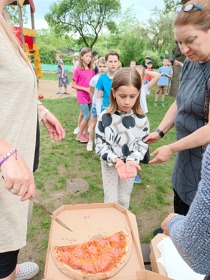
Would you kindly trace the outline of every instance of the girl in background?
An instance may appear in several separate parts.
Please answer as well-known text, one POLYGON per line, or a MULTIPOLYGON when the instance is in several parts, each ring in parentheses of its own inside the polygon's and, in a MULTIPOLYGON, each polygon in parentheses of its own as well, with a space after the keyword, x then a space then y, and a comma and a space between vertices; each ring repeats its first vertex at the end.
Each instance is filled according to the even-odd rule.
POLYGON ((77 90, 77 100, 83 115, 83 118, 80 124, 79 131, 76 138, 79 142, 83 143, 87 143, 89 138, 88 136, 87 129, 87 125, 90 118, 91 103, 90 91, 90 87, 89 85, 90 81, 94 75, 95 74, 92 65, 92 56, 91 49, 89 48, 83 48, 80 53, 79 65, 75 70, 72 78, 72 82, 71 86, 77 90))
POLYGON ((140 106, 140 100, 141 78, 136 69, 127 68, 123 68, 116 72, 113 80, 110 98, 110 106, 100 114, 96 127, 96 153, 100 156, 102 169, 102 175, 104 194, 104 202, 108 203, 112 202, 117 203, 128 209, 135 176, 140 169, 139 162, 143 159, 148 147, 148 144, 143 142, 144 137, 149 133, 149 123, 140 106))
POLYGON ((106 61, 104 57, 101 58, 100 57, 96 65, 98 69, 98 74, 93 77, 90 82, 90 91, 92 98, 92 102, 91 115, 89 123, 89 140, 87 146, 87 151, 92 151, 93 149, 93 143, 95 132, 95 128, 97 120, 96 104, 97 92, 96 85, 99 78, 99 77, 107 71, 106 61))
POLYGON ((56 59, 58 63, 58 90, 57 95, 61 95, 62 94, 61 92, 61 88, 64 87, 65 91, 64 90, 64 94, 68 94, 67 90, 67 86, 69 85, 68 77, 64 68, 64 64, 62 60, 61 55, 57 54, 56 57, 56 59))

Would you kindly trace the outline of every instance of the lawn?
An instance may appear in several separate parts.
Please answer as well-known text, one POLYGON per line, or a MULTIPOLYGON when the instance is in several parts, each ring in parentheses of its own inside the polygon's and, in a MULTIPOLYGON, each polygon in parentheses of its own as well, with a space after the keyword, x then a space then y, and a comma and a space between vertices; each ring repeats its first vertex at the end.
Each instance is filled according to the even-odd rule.
MULTIPOLYGON (((36 197, 50 210, 53 211, 64 204, 103 202, 103 195, 100 164, 98 156, 93 152, 86 152, 86 145, 76 141, 73 131, 77 124, 77 117, 79 112, 79 108, 75 98, 71 97, 63 99, 44 99, 43 104, 52 112, 57 116, 65 129, 66 133, 65 139, 59 143, 55 143, 51 141, 42 125, 41 126, 41 144, 39 169, 35 172, 35 178, 37 189, 36 197), (89 185, 89 192, 78 195, 71 195, 66 190, 66 181, 75 178, 83 178, 89 185)), ((141 243, 149 243, 152 237, 153 230, 160 226, 161 221, 172 209, 172 194, 171 177, 174 160, 173 156, 167 163, 156 165, 142 165, 142 171, 138 172, 141 178, 141 183, 135 184, 131 197, 130 210, 136 215, 141 243)), ((28 236, 28 245, 21 253, 21 258, 28 258, 36 261, 40 265, 41 271, 37 279, 42 279, 45 262, 47 245, 49 236, 50 218, 40 209, 34 205, 33 217, 29 227, 28 236)), ((167 95, 165 105, 165 107, 157 106, 153 107, 154 97, 152 93, 147 99, 149 110, 148 116, 152 132, 156 128, 170 105, 175 100, 167 95)), ((158 142, 150 146, 151 152, 160 145, 164 145, 175 140, 175 133, 173 129, 158 142)), ((54 74, 50 73, 49 80, 54 79, 54 74)))

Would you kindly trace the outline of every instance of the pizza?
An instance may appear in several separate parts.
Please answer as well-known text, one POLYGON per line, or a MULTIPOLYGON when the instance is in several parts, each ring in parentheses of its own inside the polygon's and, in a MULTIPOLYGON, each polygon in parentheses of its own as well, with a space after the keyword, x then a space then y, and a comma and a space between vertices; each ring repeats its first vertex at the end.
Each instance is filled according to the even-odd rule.
POLYGON ((123 230, 110 235, 111 236, 102 237, 79 244, 70 245, 64 246, 52 246, 51 251, 54 261, 56 265, 60 270, 60 271, 68 276, 72 279, 83 280, 97 280, 110 278, 120 271, 125 264, 126 264, 130 257, 132 249, 132 240, 131 235, 129 230, 123 230))

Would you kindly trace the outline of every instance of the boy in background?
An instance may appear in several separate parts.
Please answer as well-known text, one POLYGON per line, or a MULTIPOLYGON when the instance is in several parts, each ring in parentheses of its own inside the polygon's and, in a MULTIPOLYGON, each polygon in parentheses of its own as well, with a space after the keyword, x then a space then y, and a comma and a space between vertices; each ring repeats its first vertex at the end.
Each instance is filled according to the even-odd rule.
POLYGON ((172 71, 171 67, 168 66, 169 60, 165 58, 164 60, 163 58, 163 66, 158 69, 158 73, 162 74, 161 75, 161 77, 159 80, 157 84, 157 89, 155 95, 155 99, 154 106, 157 106, 158 100, 158 96, 160 92, 162 92, 161 97, 161 106, 165 106, 164 103, 165 95, 167 92, 169 83, 169 79, 172 78, 173 71, 172 71))
POLYGON ((112 80, 116 71, 118 70, 119 64, 119 54, 115 51, 109 51, 105 56, 106 63, 107 69, 108 72, 100 76, 98 81, 96 85, 97 92, 96 105, 97 116, 99 116, 102 111, 104 110, 109 106, 110 102, 110 95, 112 84, 112 80))

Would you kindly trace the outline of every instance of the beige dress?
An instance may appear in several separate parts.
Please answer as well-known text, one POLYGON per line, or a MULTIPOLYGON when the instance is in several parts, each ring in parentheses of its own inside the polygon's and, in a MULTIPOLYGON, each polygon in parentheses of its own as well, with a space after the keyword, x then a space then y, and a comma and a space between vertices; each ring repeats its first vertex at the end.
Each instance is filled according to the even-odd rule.
MULTIPOLYGON (((0 138, 6 140, 12 147, 17 148, 18 151, 24 158, 31 170, 33 166, 35 144, 37 117, 36 82, 35 74, 32 67, 24 62, 20 56, 12 46, 3 30, 0 22, 0 138)), ((0 252, 11 251, 19 249, 26 245, 27 221, 29 201, 21 202, 20 197, 12 194, 3 187, 3 180, 0 172, 0 252)))

